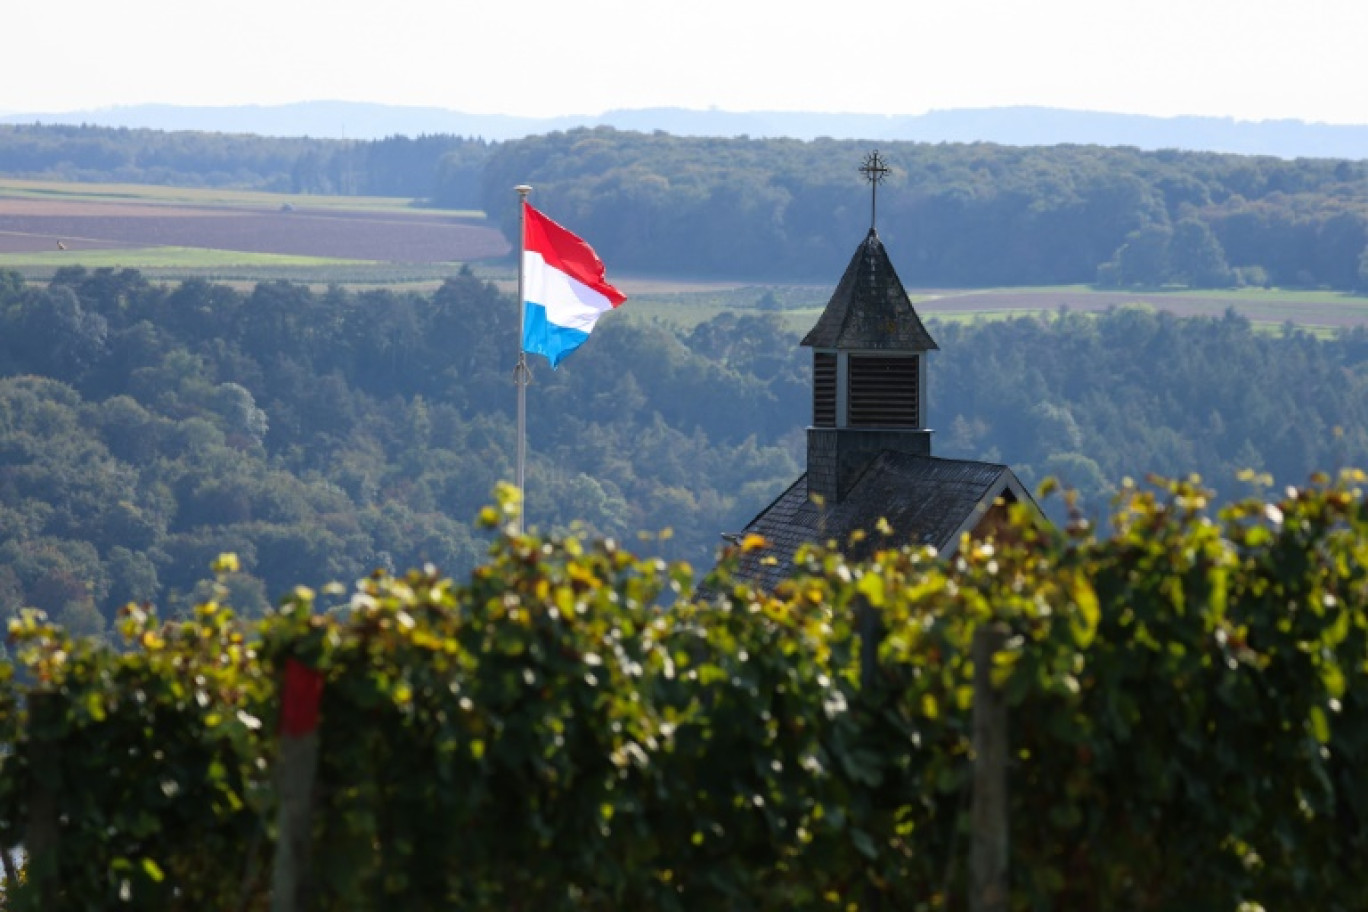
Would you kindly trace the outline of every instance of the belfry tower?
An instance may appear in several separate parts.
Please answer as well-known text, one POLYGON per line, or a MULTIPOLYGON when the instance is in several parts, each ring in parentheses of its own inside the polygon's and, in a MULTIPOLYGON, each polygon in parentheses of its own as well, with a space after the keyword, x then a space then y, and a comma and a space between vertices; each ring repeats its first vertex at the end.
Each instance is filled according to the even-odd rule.
POLYGON ((931 431, 926 427, 927 353, 938 348, 915 310, 892 265, 874 227, 857 250, 820 319, 800 344, 813 349, 813 424, 808 430, 808 490, 834 504, 844 499, 871 457, 884 449, 929 457, 931 453, 931 431))

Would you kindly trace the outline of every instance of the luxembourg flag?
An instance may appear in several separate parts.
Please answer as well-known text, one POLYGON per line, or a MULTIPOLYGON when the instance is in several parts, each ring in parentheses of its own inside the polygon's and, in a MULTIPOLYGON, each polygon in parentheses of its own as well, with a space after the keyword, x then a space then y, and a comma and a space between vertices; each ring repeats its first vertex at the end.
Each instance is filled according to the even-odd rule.
POLYGON ((542 354, 548 358, 553 368, 587 339, 600 315, 622 304, 627 297, 607 282, 603 263, 587 243, 535 209, 524 200, 524 231, 522 256, 524 311, 522 347, 525 352, 542 354))

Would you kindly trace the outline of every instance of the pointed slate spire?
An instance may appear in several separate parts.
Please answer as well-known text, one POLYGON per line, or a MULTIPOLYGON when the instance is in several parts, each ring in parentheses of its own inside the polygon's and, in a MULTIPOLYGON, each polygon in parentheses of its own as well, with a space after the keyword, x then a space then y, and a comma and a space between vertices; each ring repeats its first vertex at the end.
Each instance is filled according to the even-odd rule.
POLYGON ((875 229, 871 229, 857 250, 819 320, 802 341, 801 345, 820 349, 912 352, 938 350, 938 346, 925 328, 895 270, 875 229))

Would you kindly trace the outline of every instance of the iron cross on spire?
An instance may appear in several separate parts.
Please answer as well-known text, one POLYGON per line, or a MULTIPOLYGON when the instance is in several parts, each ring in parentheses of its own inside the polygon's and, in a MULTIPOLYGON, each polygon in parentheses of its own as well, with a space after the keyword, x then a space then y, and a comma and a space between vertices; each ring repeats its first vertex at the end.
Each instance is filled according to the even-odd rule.
POLYGON ((875 230, 876 222, 877 188, 878 184, 885 179, 890 170, 879 154, 877 149, 865 156, 859 170, 871 185, 871 230, 875 230))

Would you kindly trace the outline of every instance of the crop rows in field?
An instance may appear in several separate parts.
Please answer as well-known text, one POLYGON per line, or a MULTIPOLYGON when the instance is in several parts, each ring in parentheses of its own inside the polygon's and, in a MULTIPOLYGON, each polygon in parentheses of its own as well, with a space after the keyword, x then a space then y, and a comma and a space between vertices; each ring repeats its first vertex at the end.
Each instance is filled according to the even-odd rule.
POLYGON ((296 209, 254 209, 115 202, 0 198, 0 253, 30 253, 55 250, 78 251, 171 246, 399 263, 466 262, 505 255, 511 248, 501 233, 483 221, 436 214, 296 209))

